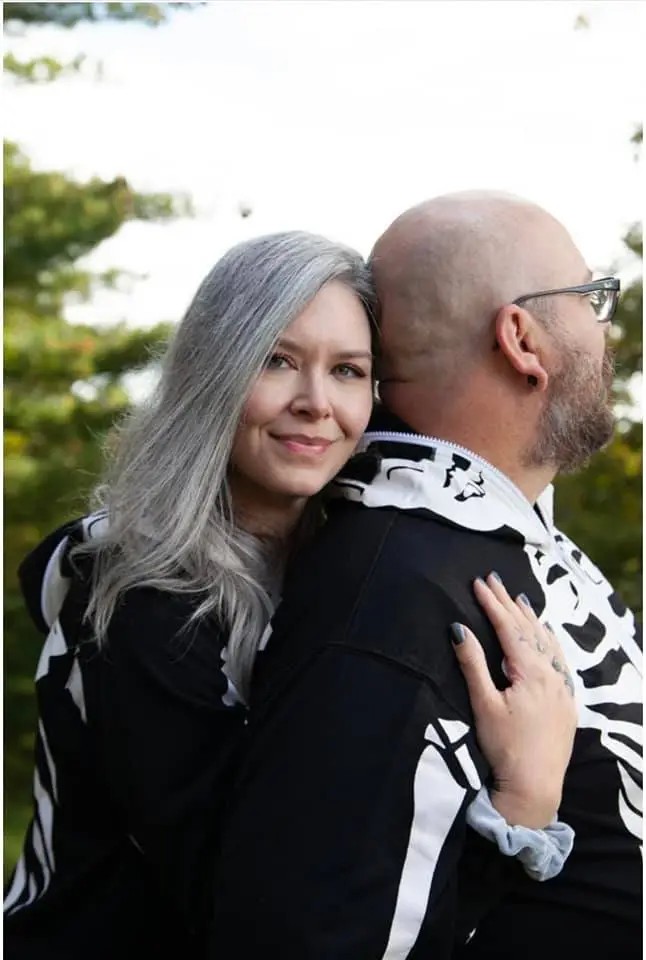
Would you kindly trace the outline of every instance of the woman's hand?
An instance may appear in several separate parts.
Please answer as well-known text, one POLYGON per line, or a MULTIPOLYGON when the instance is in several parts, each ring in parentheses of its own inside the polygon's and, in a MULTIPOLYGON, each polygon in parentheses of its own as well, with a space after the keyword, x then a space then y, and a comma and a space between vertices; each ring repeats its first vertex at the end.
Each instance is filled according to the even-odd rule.
POLYGON ((524 595, 512 601, 497 574, 491 573, 485 581, 477 580, 474 585, 476 595, 497 633, 504 657, 503 669, 512 686, 500 692, 493 683, 482 647, 472 631, 460 624, 453 625, 455 651, 467 684, 476 723, 477 739, 494 772, 495 786, 490 792, 492 804, 509 824, 543 829, 555 816, 561 800, 563 780, 572 750, 577 720, 573 683, 562 650, 551 628, 541 624, 524 595))

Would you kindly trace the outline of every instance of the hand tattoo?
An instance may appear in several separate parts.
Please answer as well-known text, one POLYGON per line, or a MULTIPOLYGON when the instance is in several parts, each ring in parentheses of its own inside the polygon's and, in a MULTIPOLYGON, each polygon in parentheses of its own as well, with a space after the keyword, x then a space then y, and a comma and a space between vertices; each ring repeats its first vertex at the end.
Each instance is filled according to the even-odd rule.
POLYGON ((575 690, 573 681, 570 672, 565 671, 564 675, 564 679, 565 685, 568 690, 573 697, 575 696, 575 690))

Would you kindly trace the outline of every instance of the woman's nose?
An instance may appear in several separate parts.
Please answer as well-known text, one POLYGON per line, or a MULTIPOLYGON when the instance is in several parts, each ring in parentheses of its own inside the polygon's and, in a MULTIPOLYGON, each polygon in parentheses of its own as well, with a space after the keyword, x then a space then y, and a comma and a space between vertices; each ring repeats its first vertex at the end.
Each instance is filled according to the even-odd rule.
POLYGON ((331 402, 323 378, 316 376, 311 376, 303 380, 292 404, 294 412, 307 415, 313 419, 322 419, 331 415, 331 402))

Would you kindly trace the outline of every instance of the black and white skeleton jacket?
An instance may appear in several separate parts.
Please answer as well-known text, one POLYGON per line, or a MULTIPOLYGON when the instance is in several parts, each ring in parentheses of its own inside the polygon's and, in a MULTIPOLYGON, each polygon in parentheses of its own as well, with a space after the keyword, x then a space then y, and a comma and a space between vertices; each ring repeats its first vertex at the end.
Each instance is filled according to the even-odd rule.
POLYGON ((213 955, 273 960, 433 960, 457 955, 543 959, 568 944, 586 958, 637 957, 641 944, 641 752, 640 651, 634 619, 596 567, 553 524, 549 490, 534 508, 506 477, 473 454, 440 441, 395 433, 367 435, 366 449, 341 472, 327 522, 288 579, 266 650, 254 673, 247 747, 221 849, 213 955), (495 683, 505 686, 499 643, 472 592, 473 579, 497 570, 512 595, 526 592, 539 616, 552 624, 564 649, 576 689, 580 723, 559 816, 576 829, 575 847, 560 876, 545 883, 531 882, 514 861, 506 861, 465 827, 465 808, 490 772, 476 742, 467 691, 450 643, 449 625, 456 621, 470 625, 483 644, 495 683))
POLYGON ((227 797, 235 753, 243 734, 246 712, 226 672, 226 636, 211 619, 184 630, 195 608, 196 600, 140 587, 126 592, 109 624, 106 650, 99 651, 83 619, 89 595, 90 567, 76 557, 73 570, 69 555, 72 544, 85 540, 106 517, 96 516, 69 523, 48 537, 22 564, 20 575, 24 596, 35 624, 47 637, 36 673, 38 721, 34 783, 34 812, 21 857, 5 892, 5 947, 12 960, 51 958, 106 960, 156 957, 203 957, 211 913, 212 878, 221 812, 227 797))
POLYGON ((7 888, 5 930, 7 950, 14 958, 65 957, 163 956, 181 951, 182 957, 203 956, 212 909, 212 884, 218 833, 231 781, 236 750, 243 745, 245 708, 227 672, 226 637, 213 621, 196 625, 188 634, 182 632, 193 611, 193 602, 153 590, 132 589, 122 600, 110 624, 106 647, 100 652, 82 621, 88 597, 90 564, 77 557, 72 565, 70 548, 102 531, 106 515, 93 515, 65 525, 48 537, 22 564, 20 574, 26 602, 37 627, 47 635, 35 676, 39 712, 34 783, 34 812, 21 857, 7 888))

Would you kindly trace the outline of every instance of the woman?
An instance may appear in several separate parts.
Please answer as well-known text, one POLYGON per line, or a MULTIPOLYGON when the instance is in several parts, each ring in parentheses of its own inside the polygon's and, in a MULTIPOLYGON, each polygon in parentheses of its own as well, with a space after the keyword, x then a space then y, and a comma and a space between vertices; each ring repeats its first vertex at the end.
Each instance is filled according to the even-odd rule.
MULTIPOLYGON (((49 633, 36 675, 40 714, 36 757, 35 816, 6 898, 6 934, 14 957, 149 956, 180 951, 199 956, 207 934, 218 831, 245 721, 245 702, 258 645, 280 592, 283 571, 299 544, 322 519, 318 495, 351 455, 367 423, 373 402, 372 288, 364 263, 356 253, 305 233, 285 233, 243 243, 225 255, 202 283, 164 358, 161 377, 153 396, 123 427, 116 457, 98 494, 102 511, 53 533, 23 564, 20 578, 35 623, 49 633)), ((545 735, 564 729, 556 755, 567 763, 574 724, 556 680, 547 669, 541 687, 546 717, 558 718, 545 735)), ((482 588, 479 597, 488 611, 497 611, 500 637, 523 615, 498 588, 482 588)), ((500 738, 488 731, 492 758, 516 734, 500 722, 500 738)))

